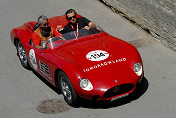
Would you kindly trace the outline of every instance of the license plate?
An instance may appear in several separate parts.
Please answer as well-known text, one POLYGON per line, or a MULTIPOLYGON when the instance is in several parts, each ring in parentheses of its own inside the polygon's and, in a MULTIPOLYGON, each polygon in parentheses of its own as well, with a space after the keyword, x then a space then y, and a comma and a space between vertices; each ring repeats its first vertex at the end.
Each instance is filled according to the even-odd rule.
POLYGON ((130 94, 124 94, 126 95, 119 96, 112 99, 110 100, 112 101, 122 98, 123 98, 129 95, 130 94))

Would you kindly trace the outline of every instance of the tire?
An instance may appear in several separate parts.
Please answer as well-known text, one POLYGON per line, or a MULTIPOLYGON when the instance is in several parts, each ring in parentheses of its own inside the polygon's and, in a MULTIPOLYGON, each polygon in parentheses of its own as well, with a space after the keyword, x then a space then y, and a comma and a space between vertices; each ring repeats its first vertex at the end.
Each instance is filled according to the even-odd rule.
POLYGON ((18 40, 16 44, 17 54, 21 63, 24 68, 29 69, 30 69, 30 65, 29 65, 27 57, 24 49, 22 43, 18 40))
POLYGON ((68 105, 69 104, 70 106, 77 107, 78 105, 78 96, 75 91, 69 79, 66 74, 62 71, 60 71, 59 74, 58 78, 59 76, 59 86, 62 93, 64 97, 64 98, 68 105))

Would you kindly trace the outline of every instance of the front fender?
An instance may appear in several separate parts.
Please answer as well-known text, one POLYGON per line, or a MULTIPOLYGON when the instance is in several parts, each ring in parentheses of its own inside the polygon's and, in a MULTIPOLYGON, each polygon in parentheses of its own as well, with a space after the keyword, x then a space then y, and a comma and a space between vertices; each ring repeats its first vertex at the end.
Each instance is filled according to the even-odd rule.
MULTIPOLYGON (((74 61, 69 60, 62 56, 54 55, 56 56, 53 56, 52 60, 54 61, 52 62, 56 64, 56 69, 58 69, 64 71, 66 75, 67 75, 70 80, 72 84, 74 89, 79 96, 79 92, 81 88, 80 89, 79 83, 80 79, 85 78, 86 78, 86 76, 84 72, 82 71, 81 67, 80 67, 73 62, 74 61)), ((55 70, 55 74, 57 74, 56 72, 55 70)), ((55 79, 57 79, 56 77, 55 79)))

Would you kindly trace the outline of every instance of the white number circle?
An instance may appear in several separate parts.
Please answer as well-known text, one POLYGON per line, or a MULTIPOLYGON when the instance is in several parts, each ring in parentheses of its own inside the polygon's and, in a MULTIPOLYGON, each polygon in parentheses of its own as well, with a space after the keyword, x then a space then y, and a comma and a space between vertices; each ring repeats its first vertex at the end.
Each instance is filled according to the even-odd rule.
POLYGON ((29 53, 30 61, 36 71, 38 69, 36 59, 35 52, 32 48, 29 53))
POLYGON ((109 57, 109 53, 108 53, 105 51, 100 50, 97 50, 89 52, 86 56, 87 59, 91 61, 101 61, 107 59, 109 57))

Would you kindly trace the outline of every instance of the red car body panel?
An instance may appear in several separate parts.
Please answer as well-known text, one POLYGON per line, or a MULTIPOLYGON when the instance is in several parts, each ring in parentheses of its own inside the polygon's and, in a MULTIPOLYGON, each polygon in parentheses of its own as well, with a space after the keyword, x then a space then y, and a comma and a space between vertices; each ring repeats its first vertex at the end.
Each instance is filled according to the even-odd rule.
MULTIPOLYGON (((98 100, 108 100, 122 95, 131 93, 135 88, 136 84, 140 81, 143 75, 139 76, 134 72, 133 65, 137 62, 142 63, 140 55, 135 47, 128 43, 110 35, 105 32, 100 33, 91 35, 90 36, 80 37, 79 40, 65 41, 66 43, 57 47, 57 48, 53 50, 47 49, 37 49, 29 44, 33 33, 33 28, 36 23, 34 20, 30 22, 26 23, 20 27, 14 28, 11 32, 11 39, 13 44, 15 44, 15 40, 18 39, 20 40, 25 50, 30 66, 33 67, 29 59, 29 52, 32 48, 35 52, 38 68, 36 71, 52 84, 56 87, 56 81, 57 69, 64 71, 70 80, 72 84, 74 89, 79 96, 89 99, 91 99, 95 96, 99 96, 98 100), (126 84, 131 84, 134 86, 131 90, 121 94, 107 98, 104 97, 105 92, 110 89, 118 85, 123 85, 126 84), (109 56, 107 59, 100 61, 91 61, 86 58, 86 56, 90 51, 101 50, 108 52, 109 56), (87 78, 91 82, 93 86, 93 90, 89 91, 84 90, 80 87, 79 82, 83 78, 87 78), (40 69, 41 63, 47 64, 49 73, 45 73, 40 69)), ((49 19, 50 26, 56 28, 57 25, 61 25, 65 26, 68 22, 65 18, 65 15, 61 16, 58 16, 50 18, 49 19)))

